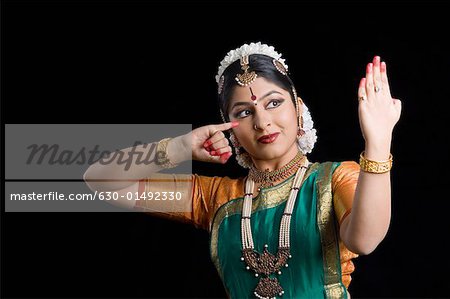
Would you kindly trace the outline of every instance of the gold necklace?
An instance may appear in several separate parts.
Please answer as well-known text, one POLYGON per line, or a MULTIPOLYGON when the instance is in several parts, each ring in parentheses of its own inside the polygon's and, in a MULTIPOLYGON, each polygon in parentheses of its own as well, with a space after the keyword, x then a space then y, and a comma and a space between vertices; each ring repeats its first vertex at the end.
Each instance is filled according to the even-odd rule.
POLYGON ((303 161, 306 157, 302 155, 299 151, 294 158, 288 163, 282 167, 278 169, 271 171, 268 169, 262 171, 258 169, 253 165, 251 167, 249 171, 248 177, 257 183, 261 183, 260 187, 268 187, 273 186, 276 181, 282 180, 290 176, 298 170, 303 161))
POLYGON ((246 269, 254 272, 255 277, 262 275, 254 292, 255 296, 260 299, 271 299, 284 294, 284 291, 276 277, 269 277, 272 274, 282 275, 281 267, 288 267, 287 260, 291 258, 290 249, 290 228, 291 218, 298 192, 303 181, 306 170, 308 166, 308 161, 305 157, 302 161, 293 181, 289 196, 280 223, 278 252, 275 256, 268 251, 268 246, 266 243, 262 254, 257 252, 254 248, 251 226, 252 198, 253 198, 254 181, 250 179, 246 180, 245 193, 241 218, 241 231, 242 253, 241 261, 246 263, 246 269))

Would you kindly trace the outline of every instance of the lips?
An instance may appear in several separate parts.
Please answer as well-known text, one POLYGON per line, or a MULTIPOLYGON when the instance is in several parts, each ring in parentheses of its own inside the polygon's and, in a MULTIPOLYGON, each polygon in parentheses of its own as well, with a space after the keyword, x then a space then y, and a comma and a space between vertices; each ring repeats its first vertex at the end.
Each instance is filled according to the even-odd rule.
POLYGON ((259 142, 267 144, 267 143, 271 143, 274 142, 280 133, 272 133, 274 134, 265 135, 259 138, 258 139, 259 142))

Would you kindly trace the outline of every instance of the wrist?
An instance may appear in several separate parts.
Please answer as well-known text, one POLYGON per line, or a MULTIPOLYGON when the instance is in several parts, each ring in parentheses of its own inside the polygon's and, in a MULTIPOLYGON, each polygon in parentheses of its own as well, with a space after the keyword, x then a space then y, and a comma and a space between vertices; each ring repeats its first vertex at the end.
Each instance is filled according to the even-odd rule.
POLYGON ((391 145, 390 140, 389 142, 371 143, 366 142, 364 152, 365 152, 364 156, 368 159, 373 160, 381 160, 383 161, 388 159, 390 155, 390 149, 391 145))
POLYGON ((171 139, 168 144, 168 153, 170 161, 175 164, 179 164, 180 163, 191 159, 192 155, 191 151, 189 151, 187 146, 186 143, 190 140, 187 135, 181 135, 171 139))

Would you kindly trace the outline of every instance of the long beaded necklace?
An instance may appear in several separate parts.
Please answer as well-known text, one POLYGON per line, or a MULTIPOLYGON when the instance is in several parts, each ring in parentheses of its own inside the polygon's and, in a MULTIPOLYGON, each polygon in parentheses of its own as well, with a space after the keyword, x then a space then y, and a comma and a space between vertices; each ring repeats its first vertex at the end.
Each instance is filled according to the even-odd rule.
POLYGON ((290 225, 292 212, 294 207, 298 191, 301 184, 308 165, 308 161, 305 156, 296 173, 285 208, 284 212, 281 219, 279 237, 279 244, 276 257, 268 251, 268 245, 265 244, 263 254, 257 252, 254 248, 251 226, 251 221, 252 202, 254 186, 254 181, 248 177, 246 182, 244 199, 241 220, 241 229, 242 253, 241 261, 245 261, 247 270, 251 270, 255 272, 255 277, 262 275, 256 288, 254 294, 257 298, 264 299, 274 299, 276 295, 282 296, 284 291, 276 277, 268 277, 273 273, 281 274, 281 269, 283 266, 288 267, 287 259, 292 258, 290 251, 290 225))

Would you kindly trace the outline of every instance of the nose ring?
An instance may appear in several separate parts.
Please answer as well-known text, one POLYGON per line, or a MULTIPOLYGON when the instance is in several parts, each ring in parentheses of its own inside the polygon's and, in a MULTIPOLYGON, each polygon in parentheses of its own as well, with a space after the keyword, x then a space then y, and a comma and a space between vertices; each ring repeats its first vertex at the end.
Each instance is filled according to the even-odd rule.
MULTIPOLYGON (((253 128, 256 130, 258 130, 257 125, 256 127, 256 123, 253 128)), ((270 126, 270 123, 268 123, 267 126, 270 126)))

